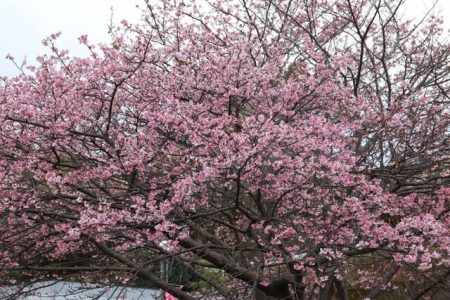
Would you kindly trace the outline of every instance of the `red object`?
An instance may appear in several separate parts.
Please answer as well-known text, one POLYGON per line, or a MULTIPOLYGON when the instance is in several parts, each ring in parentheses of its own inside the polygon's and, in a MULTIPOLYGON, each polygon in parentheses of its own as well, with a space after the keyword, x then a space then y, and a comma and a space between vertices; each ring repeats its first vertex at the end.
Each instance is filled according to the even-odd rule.
POLYGON ((174 296, 167 292, 165 292, 164 296, 166 297, 163 299, 168 300, 178 300, 178 298, 174 297, 174 296))

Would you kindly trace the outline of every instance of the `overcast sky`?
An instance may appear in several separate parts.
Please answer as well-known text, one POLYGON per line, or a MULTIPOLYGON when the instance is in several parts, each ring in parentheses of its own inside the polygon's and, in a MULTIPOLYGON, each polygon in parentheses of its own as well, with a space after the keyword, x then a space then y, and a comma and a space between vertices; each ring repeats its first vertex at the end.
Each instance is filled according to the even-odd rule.
MULTIPOLYGON (((105 42, 109 40, 108 27, 111 17, 111 8, 114 8, 113 20, 117 23, 124 19, 135 22, 140 20, 140 10, 135 7, 143 4, 143 0, 0 0, 0 76, 17 74, 18 72, 11 62, 5 59, 6 54, 10 54, 20 62, 25 56, 31 64, 36 56, 47 51, 41 44, 41 40, 53 33, 60 32, 64 33, 58 41, 59 48, 69 49, 72 55, 79 56, 87 55, 87 51, 79 44, 77 38, 87 33, 91 42, 105 42)), ((408 15, 419 15, 429 8, 433 0, 409 0, 408 15)), ((450 20, 450 1, 446 0, 440 0, 438 11, 450 20)), ((446 26, 450 28, 450 22, 446 20, 446 26)))
POLYGON ((18 71, 12 63, 4 58, 8 53, 20 61, 26 56, 28 61, 33 63, 36 56, 46 52, 46 48, 42 45, 41 41, 53 33, 61 31, 62 35, 58 40, 57 45, 63 49, 69 49, 72 55, 77 56, 87 55, 87 50, 79 44, 77 38, 82 35, 87 34, 90 42, 109 42, 108 27, 111 17, 111 8, 113 8, 113 21, 117 24, 124 19, 135 21, 140 21, 140 11, 135 4, 142 4, 143 0, 0 0, 0 75, 17 75, 18 71))

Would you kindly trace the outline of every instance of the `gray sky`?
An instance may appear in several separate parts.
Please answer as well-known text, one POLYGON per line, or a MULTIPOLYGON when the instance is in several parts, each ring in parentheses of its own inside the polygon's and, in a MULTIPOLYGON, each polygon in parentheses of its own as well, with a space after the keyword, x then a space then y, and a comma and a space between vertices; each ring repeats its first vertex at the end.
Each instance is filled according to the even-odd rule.
MULTIPOLYGON (((60 31, 64 33, 58 41, 58 48, 69 49, 72 56, 86 56, 88 51, 79 45, 77 38, 84 34, 88 34, 90 42, 105 42, 109 40, 108 32, 108 26, 111 15, 111 6, 114 10, 113 20, 117 23, 124 19, 135 22, 140 20, 140 10, 136 8, 136 4, 143 4, 143 0, 0 0, 0 76, 18 74, 17 70, 11 62, 5 59, 6 54, 10 54, 20 62, 25 56, 31 64, 36 56, 46 52, 45 47, 41 44, 41 40, 53 33, 60 31)), ((406 13, 408 17, 420 15, 433 4, 434 0, 409 0, 408 8, 406 13)), ((444 15, 450 21, 450 5, 450 0, 440 0, 437 11, 444 15)), ((450 22, 446 20, 446 26, 450 29, 450 22)))
POLYGON ((88 34, 90 42, 109 42, 108 27, 111 17, 111 7, 113 7, 113 21, 117 24, 124 19, 136 22, 140 20, 140 11, 136 6, 139 2, 142 6, 143 1, 137 0, 0 0, 0 76, 17 74, 18 70, 11 62, 5 59, 6 54, 11 54, 19 63, 26 55, 28 62, 33 63, 36 56, 47 52, 41 41, 53 33, 61 31, 62 35, 58 40, 57 44, 60 49, 69 49, 72 56, 85 56, 88 52, 84 47, 80 45, 77 39, 80 35, 88 34))

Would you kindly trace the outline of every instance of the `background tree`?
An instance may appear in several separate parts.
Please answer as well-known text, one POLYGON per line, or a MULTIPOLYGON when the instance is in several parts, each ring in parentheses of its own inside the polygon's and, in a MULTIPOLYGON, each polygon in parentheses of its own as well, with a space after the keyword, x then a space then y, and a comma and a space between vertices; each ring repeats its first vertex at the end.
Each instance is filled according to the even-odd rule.
POLYGON ((448 91, 449 45, 442 36, 441 19, 430 15, 417 26, 400 18, 404 0, 350 0, 209 1, 198 3, 194 1, 147 1, 141 26, 124 23, 116 31, 112 45, 90 45, 85 35, 79 38, 93 53, 89 58, 73 58, 55 46, 56 34, 44 41, 53 51, 53 55, 39 57, 39 66, 29 66, 27 74, 2 80, 0 95, 1 132, 0 189, 0 256, 2 281, 56 278, 132 283, 139 279, 165 290, 182 299, 192 299, 199 294, 176 289, 159 278, 153 267, 169 257, 173 264, 211 287, 202 291, 209 298, 213 292, 227 299, 327 299, 374 298, 385 292, 399 298, 448 297, 449 254, 448 91), (220 270, 224 276, 209 276, 202 267, 220 270))

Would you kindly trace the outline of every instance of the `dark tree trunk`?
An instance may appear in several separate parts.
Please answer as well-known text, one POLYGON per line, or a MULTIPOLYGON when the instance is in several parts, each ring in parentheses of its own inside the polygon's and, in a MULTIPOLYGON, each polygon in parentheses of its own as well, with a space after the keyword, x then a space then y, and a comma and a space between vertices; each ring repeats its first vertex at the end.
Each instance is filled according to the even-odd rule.
POLYGON ((333 276, 330 276, 325 285, 321 290, 320 293, 319 300, 331 300, 333 295, 333 288, 335 280, 333 276))
POLYGON ((285 279, 279 279, 281 280, 276 280, 266 287, 262 288, 258 288, 255 294, 255 300, 264 300, 287 299, 292 299, 290 294, 289 285, 289 281, 285 279))

